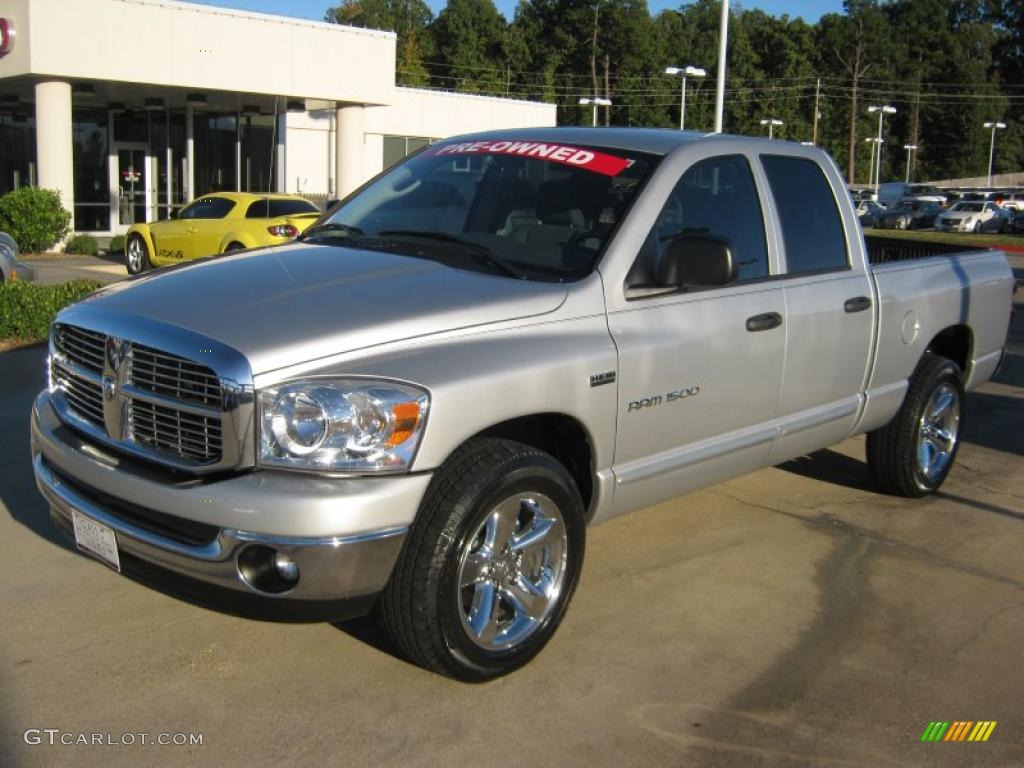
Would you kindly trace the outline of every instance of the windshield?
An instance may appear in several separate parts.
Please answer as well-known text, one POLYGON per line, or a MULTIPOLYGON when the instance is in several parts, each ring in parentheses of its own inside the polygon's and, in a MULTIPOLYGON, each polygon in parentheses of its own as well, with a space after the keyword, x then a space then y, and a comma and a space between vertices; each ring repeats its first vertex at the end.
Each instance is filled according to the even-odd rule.
POLYGON ((325 240, 431 258, 463 268, 492 270, 513 277, 543 280, 569 280, 588 275, 659 158, 644 154, 554 143, 503 141, 437 144, 413 156, 376 179, 306 234, 305 241, 325 240))
POLYGON ((952 211, 975 212, 982 212, 982 204, 969 202, 959 202, 951 208, 952 211))

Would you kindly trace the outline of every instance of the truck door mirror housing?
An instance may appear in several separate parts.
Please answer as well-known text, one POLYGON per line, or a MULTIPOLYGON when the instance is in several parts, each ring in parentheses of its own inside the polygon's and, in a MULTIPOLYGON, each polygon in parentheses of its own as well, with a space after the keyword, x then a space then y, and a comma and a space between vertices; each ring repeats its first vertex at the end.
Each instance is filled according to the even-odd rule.
POLYGON ((718 287, 734 282, 739 276, 731 245, 727 240, 710 235, 693 233, 679 235, 671 240, 658 268, 658 282, 662 285, 674 285, 684 289, 718 287))

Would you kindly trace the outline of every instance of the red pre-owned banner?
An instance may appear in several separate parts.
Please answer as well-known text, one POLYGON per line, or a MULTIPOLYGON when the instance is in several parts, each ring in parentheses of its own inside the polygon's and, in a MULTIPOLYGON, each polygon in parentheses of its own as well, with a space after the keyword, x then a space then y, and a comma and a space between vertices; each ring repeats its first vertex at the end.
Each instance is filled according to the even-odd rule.
POLYGON ((595 151, 556 143, 544 142, 502 141, 482 141, 441 145, 432 148, 426 153, 439 156, 453 155, 500 154, 539 158, 548 161, 581 168, 597 173, 615 177, 631 163, 627 159, 595 151))

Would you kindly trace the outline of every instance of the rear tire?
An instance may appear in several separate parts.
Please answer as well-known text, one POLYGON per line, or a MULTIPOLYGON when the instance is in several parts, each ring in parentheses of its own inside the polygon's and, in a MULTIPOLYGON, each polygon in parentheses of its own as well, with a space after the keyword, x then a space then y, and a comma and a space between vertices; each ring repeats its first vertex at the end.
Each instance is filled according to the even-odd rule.
POLYGON ((951 471, 959 446, 959 435, 963 426, 964 389, 961 380, 962 374, 957 364, 946 358, 927 352, 912 377, 904 403, 889 424, 868 434, 866 446, 868 466, 875 483, 886 492, 907 497, 922 497, 937 491, 951 471))
POLYGON ((225 249, 225 253, 234 251, 243 250, 247 247, 241 243, 237 242, 231 242, 225 249))
POLYGON ((564 466, 551 456, 528 445, 495 438, 477 438, 458 448, 435 474, 382 598, 383 621, 395 645, 410 661, 446 676, 478 683, 508 673, 531 660, 552 637, 566 611, 579 578, 584 555, 585 525, 582 501, 578 489, 564 466))
POLYGON ((133 275, 141 273, 151 269, 151 264, 149 251, 144 239, 141 235, 136 234, 132 234, 127 241, 125 248, 125 262, 128 273, 133 275))

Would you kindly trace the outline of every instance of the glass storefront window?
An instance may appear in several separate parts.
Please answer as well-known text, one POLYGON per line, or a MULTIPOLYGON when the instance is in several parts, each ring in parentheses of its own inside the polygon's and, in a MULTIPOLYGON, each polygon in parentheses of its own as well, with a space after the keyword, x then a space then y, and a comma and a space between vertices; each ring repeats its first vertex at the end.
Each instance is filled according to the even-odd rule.
POLYGON ((185 204, 184 195, 185 121, 185 112, 175 111, 153 112, 150 127, 150 152, 154 160, 156 171, 154 186, 157 219, 168 220, 171 208, 185 204))
POLYGON ((0 111, 0 145, 3 149, 0 153, 0 195, 24 186, 34 186, 36 182, 36 137, 34 116, 30 115, 31 106, 24 106, 17 110, 0 111))
POLYGON ((274 192, 274 182, 272 168, 277 159, 271 160, 276 149, 275 144, 274 116, 242 116, 241 121, 241 190, 249 192, 274 192))
POLYGON ((232 114, 195 113, 194 118, 194 175, 195 191, 197 196, 218 191, 231 191, 236 189, 236 158, 237 116, 232 114))
POLYGON ((108 145, 108 123, 106 110, 74 108, 72 114, 74 193, 74 203, 75 231, 106 231, 110 229, 110 203, 108 145))

